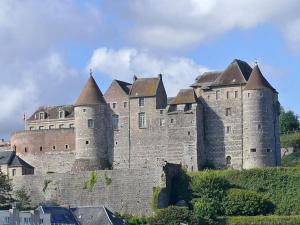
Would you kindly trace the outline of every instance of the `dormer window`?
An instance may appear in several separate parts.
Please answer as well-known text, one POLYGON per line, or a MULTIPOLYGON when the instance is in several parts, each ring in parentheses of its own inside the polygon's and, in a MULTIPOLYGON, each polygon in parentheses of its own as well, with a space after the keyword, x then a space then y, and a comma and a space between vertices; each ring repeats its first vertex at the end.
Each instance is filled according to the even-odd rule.
POLYGON ((65 112, 63 111, 59 111, 59 119, 61 119, 65 117, 65 112))
POLYGON ((184 112, 185 111, 190 111, 192 108, 192 104, 190 103, 189 103, 185 104, 184 112))
POLYGON ((40 120, 44 120, 45 118, 45 113, 44 112, 40 112, 39 115, 40 120))

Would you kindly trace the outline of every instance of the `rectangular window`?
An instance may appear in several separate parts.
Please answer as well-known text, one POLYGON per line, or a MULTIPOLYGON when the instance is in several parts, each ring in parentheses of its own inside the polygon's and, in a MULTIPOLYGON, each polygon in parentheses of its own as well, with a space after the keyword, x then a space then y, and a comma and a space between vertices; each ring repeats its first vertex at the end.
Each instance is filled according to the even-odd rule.
POLYGON ((238 91, 235 91, 235 98, 238 98, 238 91))
POLYGON ((258 130, 261 130, 262 128, 261 124, 258 124, 258 130))
POLYGON ((12 169, 12 176, 15 176, 16 174, 16 169, 12 169))
POLYGON ((160 110, 160 114, 163 114, 163 110, 160 110))
POLYGON ((40 130, 44 130, 44 126, 40 126, 39 129, 40 130))
POLYGON ((49 125, 49 129, 54 129, 54 125, 49 125))
POLYGON ((65 149, 69 149, 69 145, 66 144, 65 147, 65 149))
POLYGON ((172 119, 171 118, 170 123, 174 123, 174 119, 172 119))
POLYGON ((94 128, 94 120, 92 119, 88 119, 88 128, 94 128))
POLYGON ((69 127, 70 128, 74 128, 74 124, 70 124, 69 127))
POLYGON ((177 105, 170 105, 169 110, 169 112, 173 112, 177 110, 177 105))
POLYGON ((145 102, 145 98, 144 97, 140 97, 139 100, 139 106, 142 107, 144 106, 145 102))
POLYGON ((29 130, 34 130, 34 127, 30 127, 29 130))
POLYGON ((139 128, 145 128, 146 126, 146 121, 145 114, 146 113, 142 112, 138 114, 139 120, 138 119, 139 124, 139 128))
POLYGON ((248 98, 250 98, 250 93, 246 94, 248 95, 248 98))
POLYGON ((226 128, 226 133, 230 133, 231 132, 231 128, 232 127, 228 126, 226 128))
POLYGON ((113 115, 112 118, 112 122, 113 128, 114 130, 118 130, 119 116, 117 115, 113 115))
POLYGON ((272 149, 267 149, 267 151, 266 149, 267 153, 273 152, 270 150, 272 149))
POLYGON ((64 128, 64 124, 60 124, 59 127, 60 128, 64 128))
POLYGON ((229 99, 230 95, 229 91, 227 91, 226 94, 226 98, 229 99))
POLYGON ((39 114, 40 120, 46 119, 45 118, 45 113, 44 112, 40 112, 39 114))
POLYGON ((184 112, 185 111, 190 111, 192 108, 192 104, 188 103, 189 104, 185 104, 184 112))
POLYGON ((116 108, 116 104, 118 103, 112 103, 112 108, 115 109, 116 108))
POLYGON ((220 91, 216 91, 216 99, 217 101, 220 97, 220 91))
POLYGON ((226 108, 226 116, 231 116, 231 108, 226 108))
POLYGON ((127 104, 129 104, 127 102, 123 102, 123 107, 126 108, 127 108, 127 104))
POLYGON ((256 150, 257 149, 254 148, 250 149, 250 152, 256 152, 256 150))

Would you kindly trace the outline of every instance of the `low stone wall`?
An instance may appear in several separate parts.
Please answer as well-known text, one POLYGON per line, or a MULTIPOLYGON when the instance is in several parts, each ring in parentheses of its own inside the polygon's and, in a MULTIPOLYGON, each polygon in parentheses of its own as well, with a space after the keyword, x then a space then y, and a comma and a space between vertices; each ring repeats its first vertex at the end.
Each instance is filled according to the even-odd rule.
MULTIPOLYGON (((95 206, 104 205, 116 212, 128 213, 138 215, 151 215, 152 211, 152 201, 153 189, 160 186, 163 190, 167 190, 166 185, 168 180, 177 173, 172 169, 165 173, 163 168, 149 169, 148 168, 137 170, 130 169, 118 170, 103 170, 95 171, 96 175, 96 181, 93 187, 90 186, 91 176, 93 172, 67 173, 58 173, 39 175, 29 175, 13 178, 13 185, 15 190, 23 186, 27 188, 31 197, 31 202, 33 206, 43 202, 52 201, 62 205, 65 204, 72 206, 95 206), (169 173, 171 175, 165 175, 169 173)), ((168 194, 162 193, 159 199, 159 205, 164 206, 168 204, 168 194)))

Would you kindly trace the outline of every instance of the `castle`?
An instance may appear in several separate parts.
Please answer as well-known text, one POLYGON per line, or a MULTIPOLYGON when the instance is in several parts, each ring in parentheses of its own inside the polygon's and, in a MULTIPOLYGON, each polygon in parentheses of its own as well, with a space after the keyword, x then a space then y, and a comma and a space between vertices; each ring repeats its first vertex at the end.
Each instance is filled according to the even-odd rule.
POLYGON ((264 77, 257 65, 252 69, 247 63, 240 60, 234 60, 223 72, 207 72, 197 77, 195 82, 190 89, 181 89, 175 98, 167 98, 161 74, 153 78, 140 78, 134 77, 132 84, 114 79, 104 96, 91 75, 75 105, 46 107, 40 107, 26 122, 26 130, 12 134, 11 144, 19 155, 35 167, 44 167, 37 171, 59 172, 115 168, 126 168, 157 167, 164 161, 182 165, 190 171, 197 170, 208 164, 213 165, 217 168, 224 168, 229 167, 237 169, 273 166, 280 165, 280 151, 277 92, 264 77), (59 157, 64 158, 62 163, 59 157))
MULTIPOLYGON (((264 77, 256 64, 253 69, 246 62, 235 59, 224 71, 216 72, 207 72, 197 77, 190 88, 180 90, 176 97, 168 98, 164 87, 162 75, 150 78, 139 78, 134 76, 132 84, 114 79, 104 96, 91 75, 77 100, 73 105, 41 107, 26 121, 26 130, 19 132, 14 132, 11 137, 11 145, 17 155, 35 168, 35 172, 30 181, 38 186, 47 175, 54 174, 52 178, 65 183, 60 187, 53 187, 52 197, 66 199, 76 205, 76 200, 71 200, 62 189, 73 184, 62 174, 71 174, 72 179, 77 179, 76 174, 87 174, 83 171, 109 171, 111 177, 117 176, 126 179, 125 183, 130 184, 126 176, 131 176, 131 181, 141 186, 132 188, 148 189, 143 183, 153 184, 149 191, 165 182, 164 187, 168 187, 168 178, 161 174, 161 170, 166 164, 175 165, 180 165, 190 171, 196 171, 209 165, 219 168, 247 169, 280 165, 279 110, 278 93, 264 77)), ((123 206, 126 196, 132 190, 126 190, 117 207, 123 206)), ((22 179, 19 183, 25 184, 29 180, 22 179)), ((113 196, 110 189, 107 196, 113 196)), ((143 204, 138 200, 133 204, 143 204)), ((103 192, 99 186, 99 193, 103 192)), ((41 198, 41 194, 36 198, 41 198)))

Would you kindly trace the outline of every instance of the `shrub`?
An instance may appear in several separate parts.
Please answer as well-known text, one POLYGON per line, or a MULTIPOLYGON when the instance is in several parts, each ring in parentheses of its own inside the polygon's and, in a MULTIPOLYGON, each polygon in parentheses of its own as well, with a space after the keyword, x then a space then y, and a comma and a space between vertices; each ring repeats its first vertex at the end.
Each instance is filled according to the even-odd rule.
POLYGON ((261 196, 255 192, 253 191, 238 189, 230 189, 228 192, 223 204, 224 206, 224 211, 226 215, 231 215, 229 216, 236 215, 244 215, 251 216, 260 215, 264 215, 275 212, 274 211, 274 207, 272 203, 266 200, 261 196))
POLYGON ((226 223, 226 225, 299 225, 300 223, 300 216, 257 216, 253 217, 231 217, 227 218, 226 223))
POLYGON ((217 208, 215 204, 211 201, 210 201, 203 199, 198 199, 193 202, 193 208, 195 216, 200 217, 198 218, 211 219, 215 219, 218 212, 217 213, 217 208))
POLYGON ((193 212, 187 209, 189 208, 184 207, 170 206, 170 207, 163 209, 159 210, 156 214, 150 221, 150 225, 178 225, 181 223, 185 223, 191 225, 196 225, 200 222, 194 217, 193 212))
POLYGON ((123 214, 115 213, 115 215, 121 219, 125 220, 127 224, 132 225, 147 225, 148 223, 149 218, 145 217, 139 217, 128 214, 127 213, 123 214))
POLYGON ((296 133, 292 133, 283 135, 281 135, 280 139, 282 148, 283 147, 300 147, 300 132, 294 132, 296 133))

